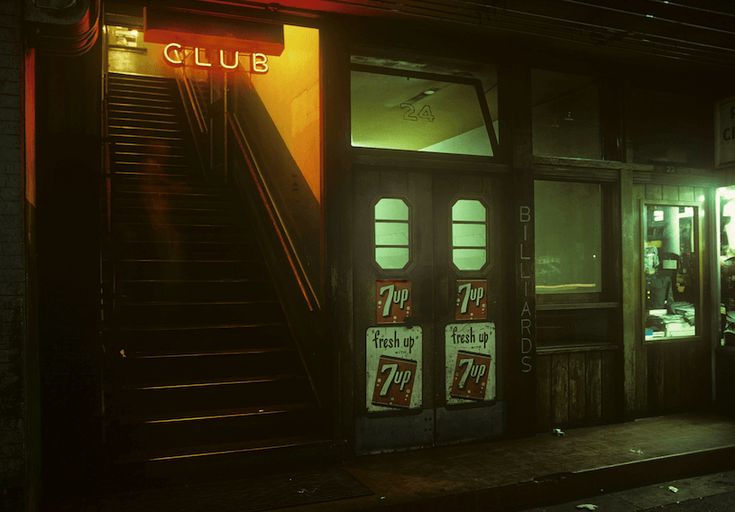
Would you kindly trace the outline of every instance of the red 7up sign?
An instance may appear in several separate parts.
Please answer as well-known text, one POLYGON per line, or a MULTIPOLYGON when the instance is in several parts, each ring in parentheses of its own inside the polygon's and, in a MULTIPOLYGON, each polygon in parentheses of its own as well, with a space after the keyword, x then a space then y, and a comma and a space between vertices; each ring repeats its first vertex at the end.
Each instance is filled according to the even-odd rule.
POLYGON ((417 361, 387 356, 380 356, 378 364, 372 399, 372 404, 388 407, 410 408, 411 396, 414 388, 413 384, 416 377, 417 361))
POLYGON ((487 383, 491 365, 491 357, 486 354, 473 353, 465 351, 458 351, 451 391, 451 396, 455 398, 460 398, 476 400, 484 400, 487 383))
POLYGON ((457 280, 457 290, 455 310, 455 320, 485 320, 487 317, 487 280, 457 280))
POLYGON ((376 283, 376 323, 380 324, 395 323, 404 323, 411 315, 412 302, 411 297, 411 282, 406 280, 378 280, 376 283))

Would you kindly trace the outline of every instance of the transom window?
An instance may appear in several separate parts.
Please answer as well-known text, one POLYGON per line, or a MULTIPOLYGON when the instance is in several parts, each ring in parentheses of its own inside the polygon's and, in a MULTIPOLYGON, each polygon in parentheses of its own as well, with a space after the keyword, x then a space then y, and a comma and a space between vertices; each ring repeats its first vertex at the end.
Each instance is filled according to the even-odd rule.
POLYGON ((438 67, 425 64, 357 56, 353 56, 351 76, 351 142, 353 147, 373 148, 483 156, 494 156, 497 152, 497 75, 494 68, 469 70, 438 67))

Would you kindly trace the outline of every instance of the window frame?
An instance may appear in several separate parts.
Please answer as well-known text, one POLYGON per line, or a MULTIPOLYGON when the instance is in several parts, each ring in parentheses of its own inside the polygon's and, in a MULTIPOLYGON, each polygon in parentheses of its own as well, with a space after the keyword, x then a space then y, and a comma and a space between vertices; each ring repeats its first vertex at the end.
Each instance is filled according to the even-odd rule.
POLYGON ((642 199, 640 203, 639 213, 640 217, 639 266, 640 298, 640 318, 638 331, 642 341, 645 345, 683 341, 698 341, 704 339, 704 325, 703 318, 705 314, 703 307, 704 303, 704 267, 702 251, 704 246, 702 237, 704 229, 703 209, 705 205, 696 201, 677 201, 642 199), (647 232, 647 208, 650 206, 675 207, 690 207, 694 209, 693 218, 697 220, 693 224, 695 232, 693 236, 696 248, 695 253, 697 257, 697 269, 696 273, 697 287, 695 310, 695 335, 677 336, 645 340, 646 306, 646 290, 644 266, 644 257, 647 232))
MULTIPOLYGON (((449 220, 449 241, 448 253, 449 263, 453 271, 462 278, 470 278, 472 274, 483 275, 491 265, 490 230, 491 219, 490 218, 490 208, 485 198, 479 195, 471 194, 460 194, 452 197, 449 203, 448 214, 449 220), (483 207, 485 211, 485 244, 484 248, 485 252, 485 263, 478 269, 462 270, 454 263, 454 251, 455 247, 453 241, 454 229, 453 208, 460 200, 478 201, 483 207)), ((461 245, 460 248, 466 248, 461 245)), ((465 223, 461 221, 458 223, 465 223)))
MULTIPOLYGON (((378 272, 384 273, 390 275, 398 275, 409 271, 413 265, 414 261, 414 245, 415 235, 413 231, 413 224, 412 219, 413 213, 413 206, 406 196, 398 194, 377 196, 371 203, 371 214, 372 224, 371 235, 372 255, 371 260, 374 267, 378 272), (408 259, 405 265, 399 268, 384 268, 378 263, 376 252, 378 248, 376 237, 376 226, 377 222, 386 222, 386 220, 376 218, 375 208, 379 202, 384 199, 397 199, 402 201, 406 206, 408 210, 408 217, 405 222, 408 228, 408 244, 405 246, 408 251, 408 259)), ((380 247, 405 247, 403 246, 381 245, 380 247)), ((402 221, 391 221, 397 223, 402 221)))
MULTIPOLYGON (((542 174, 536 174, 533 181, 549 181, 596 184, 601 186, 601 292, 583 293, 535 294, 537 317, 537 351, 547 353, 567 350, 604 350, 617 349, 620 332, 619 324, 621 284, 621 258, 619 241, 621 233, 619 191, 618 182, 601 180, 582 175, 567 175, 563 176, 542 174), (564 323, 570 315, 578 315, 576 322, 596 322, 595 318, 605 318, 606 332, 602 339, 589 338, 564 340, 544 339, 545 328, 554 329, 560 322, 564 323)), ((536 241, 534 220, 534 286, 535 284, 535 247, 536 241)), ((534 212, 536 212, 535 201, 536 194, 534 189, 534 212)))

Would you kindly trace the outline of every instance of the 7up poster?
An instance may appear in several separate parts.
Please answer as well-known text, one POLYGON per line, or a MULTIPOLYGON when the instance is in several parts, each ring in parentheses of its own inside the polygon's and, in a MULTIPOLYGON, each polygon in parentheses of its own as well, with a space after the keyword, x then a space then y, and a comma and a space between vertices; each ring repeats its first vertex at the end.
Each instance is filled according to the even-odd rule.
POLYGON ((422 403, 422 332, 421 327, 390 326, 392 327, 371 327, 366 330, 366 398, 367 410, 371 412, 420 408, 422 403))
POLYGON ((496 374, 495 339, 495 325, 491 322, 473 323, 460 323, 447 325, 445 331, 445 340, 446 400, 447 404, 457 404, 493 400, 495 396, 496 374))

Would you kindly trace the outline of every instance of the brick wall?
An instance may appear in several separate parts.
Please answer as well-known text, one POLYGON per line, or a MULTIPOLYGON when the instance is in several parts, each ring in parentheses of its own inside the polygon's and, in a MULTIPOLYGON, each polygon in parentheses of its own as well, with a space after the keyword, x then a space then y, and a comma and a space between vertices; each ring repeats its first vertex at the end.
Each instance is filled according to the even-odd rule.
POLYGON ((22 184, 21 139, 21 72, 20 1, 0 2, 0 510, 21 510, 24 467, 24 406, 23 402, 22 349, 25 331, 24 324, 25 263, 24 250, 24 212, 25 204, 22 184))

